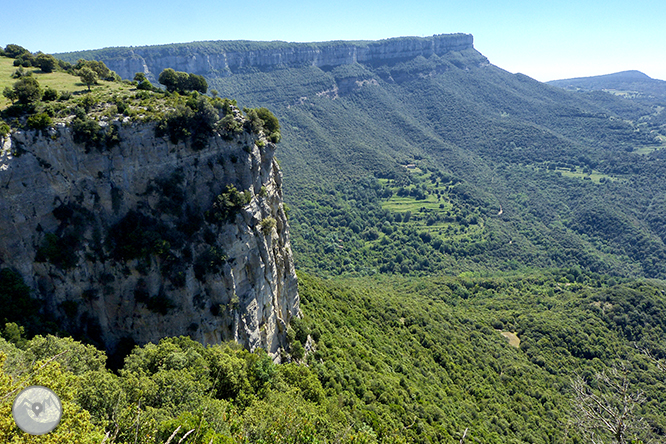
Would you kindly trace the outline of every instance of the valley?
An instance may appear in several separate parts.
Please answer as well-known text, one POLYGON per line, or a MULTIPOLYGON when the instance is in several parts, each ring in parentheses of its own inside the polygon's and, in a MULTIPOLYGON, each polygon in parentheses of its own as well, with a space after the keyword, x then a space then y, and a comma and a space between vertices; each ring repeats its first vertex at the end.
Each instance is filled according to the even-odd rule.
MULTIPOLYGON (((632 86, 613 85, 617 77, 571 81, 572 91, 502 70, 476 50, 470 34, 365 41, 294 44, 283 42, 210 42, 98 50, 56 55, 72 65, 80 59, 101 60, 126 80, 94 85, 90 95, 76 77, 62 72, 34 75, 74 94, 54 104, 54 119, 74 120, 76 109, 95 99, 87 119, 119 125, 123 152, 151 152, 157 149, 182 168, 182 177, 166 167, 152 187, 127 191, 125 206, 114 209, 107 177, 71 176, 85 187, 108 188, 108 219, 86 227, 76 258, 99 279, 64 290, 51 311, 41 309, 46 279, 80 279, 48 246, 63 247, 96 199, 70 205, 71 216, 44 205, 43 224, 30 230, 25 262, 41 272, 34 280, 5 253, 0 264, 0 303, 11 308, 0 330, 0 396, 16 388, 21 374, 30 382, 58 386, 74 416, 65 423, 82 442, 105 442, 280 443, 350 442, 377 443, 581 443, 610 432, 585 422, 576 381, 583 381, 583 391, 622 406, 617 383, 644 401, 625 406, 628 412, 626 442, 662 442, 666 433, 666 341, 666 155, 666 102, 655 93, 660 84, 632 74, 632 86), (140 327, 169 326, 167 337, 122 342, 118 353, 103 350, 94 328, 76 329, 76 316, 111 296, 136 302, 140 327), (155 85, 167 66, 205 77, 208 93, 140 90, 133 76, 140 71, 155 85), (112 226, 145 241, 122 216, 132 202, 151 219, 138 219, 137 226, 158 244, 94 240, 112 226), (247 337, 228 335, 213 340, 201 339, 213 323, 245 328, 247 337), (213 147, 199 147, 197 119, 183 116, 210 116, 213 147), (615 95, 603 90, 635 91, 647 80, 651 92, 615 95), (276 136, 267 116, 259 109, 268 108, 280 123, 276 136), (253 177, 252 162, 274 166, 253 177), (279 303, 267 296, 272 285, 282 291, 279 303), (93 259, 93 241, 106 252, 93 259), (239 189, 222 187, 233 180, 239 189), (41 250, 37 266, 30 260, 41 250)), ((53 142, 26 124, 30 112, 48 112, 43 103, 15 119, 6 100, 2 116, 19 134, 28 134, 44 160, 53 142)), ((65 158, 104 159, 121 149, 71 142, 65 158)), ((9 420, 1 419, 0 438, 19 436, 9 420)), ((119 182, 128 174, 117 161, 107 174, 119 182)), ((5 190, 21 193, 30 188, 7 178, 5 190)), ((0 57, 0 75, 11 75, 10 58, 0 57)), ((2 401, 0 418, 10 418, 10 403, 2 401)))

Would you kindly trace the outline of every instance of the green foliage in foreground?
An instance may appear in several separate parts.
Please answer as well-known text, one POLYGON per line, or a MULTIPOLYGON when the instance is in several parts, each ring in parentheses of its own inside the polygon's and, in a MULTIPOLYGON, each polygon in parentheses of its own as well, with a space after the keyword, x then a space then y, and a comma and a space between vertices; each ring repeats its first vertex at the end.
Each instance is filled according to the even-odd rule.
MULTIPOLYGON (((618 281, 576 269, 507 276, 482 277, 470 275, 433 279, 386 277, 323 281, 301 273, 300 290, 304 318, 293 323, 288 335, 292 341, 292 352, 310 336, 317 344, 301 364, 274 364, 263 351, 251 353, 230 344, 205 347, 183 336, 135 348, 116 375, 103 368, 104 353, 66 338, 36 336, 27 342, 17 327, 8 323, 0 341, 0 356, 6 356, 0 386, 1 409, 8 409, 10 390, 40 379, 71 404, 65 405, 78 421, 68 428, 76 437, 97 437, 109 432, 111 442, 165 443, 175 430, 178 441, 193 429, 186 442, 216 443, 435 442, 459 442, 467 429, 466 442, 503 443, 584 442, 572 416, 572 381, 579 376, 598 393, 603 387, 594 384, 594 374, 613 367, 626 368, 631 391, 643 391, 646 400, 635 413, 646 420, 650 430, 632 437, 663 439, 666 428, 666 376, 658 365, 666 356, 666 285, 648 281, 618 281), (57 355, 46 372, 31 365, 57 355), (514 333, 520 340, 519 348, 510 345, 503 334, 514 333)), ((0 422, 0 435, 7 440, 24 437, 9 421, 0 422)))

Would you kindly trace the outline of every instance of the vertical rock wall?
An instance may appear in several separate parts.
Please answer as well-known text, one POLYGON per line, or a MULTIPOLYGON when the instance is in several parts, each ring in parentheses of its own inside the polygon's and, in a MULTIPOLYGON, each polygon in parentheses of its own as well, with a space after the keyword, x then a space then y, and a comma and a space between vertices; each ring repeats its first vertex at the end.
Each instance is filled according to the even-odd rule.
POLYGON ((261 136, 245 132, 229 141, 213 135, 204 149, 195 151, 186 143, 175 144, 155 136, 154 124, 114 124, 119 126, 120 145, 101 150, 74 143, 70 129, 63 124, 43 135, 36 132, 16 132, 2 142, 0 157, 0 266, 17 270, 43 304, 43 309, 57 317, 65 328, 86 335, 113 350, 122 339, 143 343, 174 335, 187 335, 206 344, 234 339, 250 349, 261 347, 277 358, 286 336, 286 323, 300 312, 297 284, 282 198, 281 173, 274 157, 276 146, 261 136), (231 184, 245 200, 222 217, 213 205, 231 184))

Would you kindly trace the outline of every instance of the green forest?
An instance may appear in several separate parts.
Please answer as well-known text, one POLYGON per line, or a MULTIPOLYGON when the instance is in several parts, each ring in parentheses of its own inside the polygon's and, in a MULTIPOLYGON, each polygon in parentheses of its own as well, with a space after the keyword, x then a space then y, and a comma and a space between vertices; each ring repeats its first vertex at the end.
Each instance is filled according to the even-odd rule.
MULTIPOLYGON (((666 166, 666 102, 639 100, 597 91, 565 91, 495 67, 475 50, 374 65, 257 69, 231 75, 193 73, 197 91, 162 91, 143 78, 57 84, 59 99, 19 103, 9 79, 3 119, 28 130, 48 127, 27 116, 43 114, 55 119, 73 115, 81 121, 81 136, 98 150, 113 142, 113 134, 98 133, 89 101, 108 102, 128 118, 155 120, 163 136, 195 143, 213 108, 216 128, 240 132, 226 116, 229 104, 236 104, 278 144, 303 316, 290 324, 284 362, 276 365, 263 350, 248 351, 231 342, 206 347, 184 336, 128 348, 124 356, 109 356, 85 337, 72 337, 42 311, 18 273, 5 267, 0 272, 0 305, 7 307, 0 319, 0 441, 15 443, 518 443, 663 442, 666 438, 666 166), (59 392, 65 410, 61 424, 51 434, 36 438, 19 431, 11 417, 12 397, 26 385, 46 385, 59 392)), ((155 47, 156 54, 203 53, 220 49, 211 43, 155 47)), ((87 61, 123 57, 123 47, 75 54, 87 61)), ((285 43, 226 42, 226 50, 285 48, 285 43)), ((228 189, 218 208, 238 207, 248 202, 240 191, 228 189)), ((0 57, 0 75, 14 73, 16 53, 0 57)), ((117 253, 150 257, 156 252, 128 244, 117 253)), ((57 238, 44 257, 67 262, 57 238)), ((75 67, 64 62, 49 75, 64 75, 75 67)), ((54 78, 34 69, 41 85, 54 78)), ((222 221, 229 215, 222 209, 208 216, 222 221)))
MULTIPOLYGON (((352 278, 323 280, 305 273, 299 273, 303 318, 291 325, 292 352, 311 335, 318 349, 288 364, 275 365, 262 350, 251 354, 232 343, 206 347, 186 337, 170 338, 133 349, 116 372, 105 367, 105 352, 66 337, 49 334, 27 338, 22 328, 12 323, 5 325, 0 345, 3 361, 2 393, 10 394, 22 385, 37 384, 58 388, 66 411, 60 426, 43 442, 101 442, 107 431, 112 442, 165 443, 174 432, 178 440, 193 429, 187 441, 196 443, 431 442, 463 442, 516 443, 587 442, 576 405, 575 378, 586 380, 591 390, 606 395, 610 406, 621 405, 623 395, 595 378, 605 372, 626 383, 630 394, 642 394, 644 402, 630 406, 632 415, 649 426, 628 429, 626 437, 645 441, 662 435, 666 425, 666 373, 663 362, 666 321, 666 287, 663 283, 613 279, 574 268, 497 276, 352 278), (519 346, 506 337, 519 339, 519 346)), ((30 438, 12 428, 9 402, 4 401, 0 433, 5 442, 30 442, 30 438)))

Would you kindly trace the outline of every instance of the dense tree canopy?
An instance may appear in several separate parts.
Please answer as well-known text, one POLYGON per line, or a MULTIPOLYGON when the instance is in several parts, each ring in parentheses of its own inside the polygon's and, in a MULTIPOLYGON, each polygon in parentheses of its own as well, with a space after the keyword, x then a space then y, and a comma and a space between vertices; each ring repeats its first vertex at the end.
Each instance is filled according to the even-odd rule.
POLYGON ((208 86, 204 77, 199 75, 176 71, 171 68, 167 68, 161 72, 158 79, 159 83, 164 84, 168 92, 179 92, 196 91, 205 94, 207 91, 208 86))

